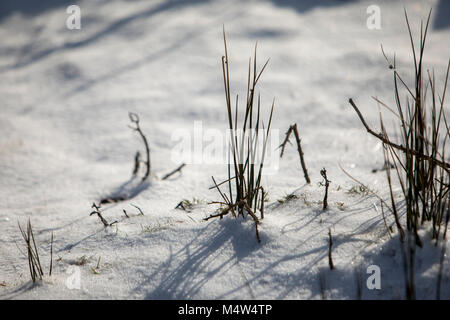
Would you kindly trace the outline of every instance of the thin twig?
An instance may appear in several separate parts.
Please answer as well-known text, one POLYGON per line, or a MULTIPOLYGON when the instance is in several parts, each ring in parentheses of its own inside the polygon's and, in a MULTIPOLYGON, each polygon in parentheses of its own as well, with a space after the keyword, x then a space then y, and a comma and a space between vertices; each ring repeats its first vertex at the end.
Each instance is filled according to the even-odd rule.
POLYGON ((306 165, 304 159, 304 154, 302 150, 301 144, 301 140, 298 132, 297 125, 296 123, 293 125, 291 125, 285 135, 286 135, 284 140, 282 144, 278 147, 282 149, 281 150, 280 154, 280 158, 282 158, 287 142, 292 143, 288 140, 292 132, 294 132, 295 140, 296 138, 297 149, 299 154, 301 166, 304 174, 305 179, 308 184, 311 183, 307 170, 306 165))
POLYGON ((182 168, 187 164, 183 163, 181 165, 174 170, 167 174, 161 179, 164 180, 165 180, 177 172, 181 172, 182 168))
POLYGON ((140 153, 138 150, 135 155, 135 162, 133 172, 133 176, 134 176, 138 173, 140 166, 141 161, 140 158, 140 153))
MULTIPOLYGON (((232 177, 228 179, 221 182, 222 183, 217 184, 217 186, 221 186, 221 185, 231 181, 232 180, 236 178, 237 177, 232 177)), ((216 188, 215 184, 214 186, 209 187, 208 190, 211 190, 216 188)))
POLYGON ((104 227, 107 227, 111 225, 106 220, 102 215, 100 211, 101 203, 98 207, 95 203, 93 203, 92 208, 96 209, 90 213, 90 217, 91 216, 95 214, 96 214, 102 223, 103 223, 104 227))
POLYGON ((328 205, 328 192, 329 184, 332 182, 328 180, 326 170, 324 167, 320 172, 320 173, 324 179, 325 180, 324 183, 321 183, 322 186, 325 186, 325 193, 323 203, 323 210, 326 210, 328 205))
POLYGON ((132 129, 138 132, 142 139, 144 143, 146 151, 146 161, 143 161, 146 166, 146 170, 144 175, 141 181, 145 181, 151 173, 150 151, 150 150, 146 136, 143 133, 140 127, 139 121, 139 116, 135 113, 129 112, 129 117, 131 122, 135 124, 135 127, 128 126, 132 129))
POLYGON ((374 132, 367 124, 360 111, 351 98, 350 97, 349 102, 357 113, 360 120, 368 132, 380 140, 384 143, 404 152, 408 152, 416 156, 435 163, 450 173, 450 163, 445 162, 424 154, 420 153, 415 150, 406 148, 402 145, 397 144, 392 142, 387 138, 382 135, 382 134, 374 132))
POLYGON ((331 232, 331 228, 330 228, 328 233, 329 237, 329 250, 328 255, 329 267, 331 271, 332 269, 333 271, 334 267, 332 256, 332 246, 333 244, 331 232))
POLYGON ((294 124, 293 129, 296 140, 299 156, 300 156, 300 160, 304 175, 306 181, 309 185, 311 183, 306 167, 304 159, 304 154, 302 150, 301 143, 301 139, 300 141, 299 134, 297 128, 297 124, 294 124))
POLYGON ((291 145, 292 144, 289 140, 290 134, 292 133, 293 127, 294 126, 290 126, 288 130, 285 134, 285 138, 281 145, 278 147, 281 148, 280 157, 281 159, 283 156, 285 147, 288 141, 291 145))
POLYGON ((138 209, 139 211, 139 215, 144 215, 144 214, 140 207, 137 206, 133 204, 129 204, 132 206, 138 209))
POLYGON ((184 200, 180 201, 174 209, 176 209, 180 208, 185 211, 186 211, 186 209, 184 205, 183 206, 183 201, 184 200))

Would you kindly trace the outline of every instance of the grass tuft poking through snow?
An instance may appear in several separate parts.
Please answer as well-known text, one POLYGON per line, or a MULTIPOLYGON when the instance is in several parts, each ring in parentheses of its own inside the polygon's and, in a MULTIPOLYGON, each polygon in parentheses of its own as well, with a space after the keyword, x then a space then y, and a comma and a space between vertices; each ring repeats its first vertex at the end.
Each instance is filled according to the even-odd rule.
POLYGON ((231 164, 228 164, 228 180, 229 191, 228 196, 222 192, 212 176, 213 183, 224 201, 212 202, 226 207, 220 209, 218 214, 209 216, 206 220, 216 217, 222 217, 231 212, 234 217, 250 215, 254 219, 257 241, 261 242, 258 227, 260 219, 255 215, 259 207, 261 220, 264 218, 264 189, 261 185, 261 181, 268 136, 270 131, 274 106, 274 100, 266 129, 260 117, 261 105, 260 94, 257 100, 257 108, 255 104, 255 93, 257 84, 269 61, 268 59, 259 72, 257 70, 257 44, 255 45, 252 71, 252 60, 249 58, 247 93, 245 113, 241 131, 238 131, 239 97, 236 96, 235 110, 233 115, 231 100, 229 61, 225 29, 223 28, 225 54, 222 58, 222 68, 230 134, 230 146, 235 176, 231 177, 231 164), (233 192, 231 179, 235 181, 235 188, 233 192), (262 137, 259 135, 262 125, 262 137), (262 149, 260 144, 262 138, 262 149))
MULTIPOLYGON (((37 280, 41 280, 44 275, 44 271, 40 259, 39 254, 34 235, 31 223, 31 220, 28 220, 27 226, 25 231, 19 223, 18 226, 21 234, 26 246, 26 255, 28 262, 29 270, 31 279, 33 283, 37 280)), ((49 268, 49 277, 52 273, 53 261, 53 232, 51 238, 51 250, 49 268)))
MULTIPOLYGON (((444 109, 446 91, 450 68, 450 58, 448 64, 442 94, 437 93, 437 85, 434 74, 427 70, 428 75, 424 76, 424 54, 431 13, 431 9, 425 25, 421 22, 419 45, 418 52, 415 46, 410 24, 407 13, 405 8, 405 17, 410 39, 412 53, 414 60, 414 74, 413 78, 414 88, 410 88, 397 69, 395 57, 393 63, 389 60, 382 47, 382 52, 394 77, 394 94, 396 107, 392 108, 379 100, 375 99, 378 104, 384 107, 394 114, 398 120, 396 130, 401 133, 401 141, 397 142, 390 137, 384 124, 382 113, 380 112, 381 133, 377 133, 368 126, 359 109, 352 99, 348 100, 368 132, 373 135, 382 142, 382 149, 391 205, 384 203, 393 215, 399 234, 401 245, 405 284, 405 294, 407 299, 416 299, 415 274, 415 258, 417 246, 423 248, 423 242, 419 234, 419 230, 424 223, 431 222, 432 228, 432 238, 437 246, 443 228, 442 240, 446 242, 446 231, 448 227, 450 211, 450 165, 448 161, 449 155, 446 151, 446 143, 450 137, 450 132, 444 109), (402 196, 400 205, 393 192, 393 179, 391 175, 392 165, 395 170, 397 181, 401 188, 402 196), (401 102, 401 92, 402 88, 406 94, 406 104, 401 102), (406 227, 401 219, 402 215, 406 217, 406 227)), ((440 275, 438 275, 437 293, 440 291, 440 275)))

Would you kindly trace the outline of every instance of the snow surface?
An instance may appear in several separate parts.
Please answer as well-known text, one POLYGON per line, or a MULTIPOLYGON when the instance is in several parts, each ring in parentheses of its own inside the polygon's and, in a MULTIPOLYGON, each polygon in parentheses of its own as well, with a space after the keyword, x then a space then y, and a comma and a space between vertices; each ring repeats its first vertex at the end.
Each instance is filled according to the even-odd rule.
MULTIPOLYGON (((392 104, 392 76, 380 51, 381 42, 391 58, 395 51, 398 68, 410 76, 412 61, 403 11, 405 5, 416 35, 431 6, 434 10, 426 51, 427 67, 436 69, 436 79, 443 79, 450 52, 449 5, 448 1, 358 1, 316 0, 214 1, 200 0, 178 1, 76 1, 82 10, 82 30, 67 30, 66 23, 68 1, 44 1, 42 5, 2 0, 0 7, 0 173, 0 299, 321 299, 320 278, 324 279, 328 299, 356 299, 356 271, 363 275, 363 299, 404 299, 403 272, 397 234, 390 241, 381 217, 379 201, 372 195, 348 192, 356 184, 340 171, 338 164, 383 196, 388 197, 384 172, 371 173, 383 164, 379 142, 367 135, 347 101, 353 96, 372 126, 377 127, 378 108, 371 95, 392 104), (273 128, 280 130, 280 139, 291 123, 298 123, 307 165, 313 183, 305 185, 295 148, 288 145, 277 174, 264 177, 263 183, 270 197, 260 229, 261 243, 256 242, 253 223, 248 219, 202 220, 217 209, 207 202, 221 199, 215 190, 209 190, 213 174, 219 181, 227 177, 226 165, 187 165, 181 173, 161 181, 161 177, 181 164, 170 156, 177 142, 170 139, 174 129, 193 130, 194 121, 202 121, 204 128, 227 129, 221 65, 223 23, 227 31, 233 92, 244 95, 249 57, 257 40, 259 62, 271 57, 260 87, 265 115, 276 96, 273 128), (24 246, 16 223, 32 220, 44 269, 48 271, 51 232, 55 233, 53 275, 33 285, 29 277, 27 260, 18 250, 24 246), (149 139, 153 173, 150 181, 136 190, 130 182, 134 153, 143 147, 137 134, 128 128, 128 111, 140 114, 141 126, 149 139), (133 199, 102 207, 105 219, 119 223, 105 229, 97 217, 89 215, 92 203, 123 189, 137 193, 133 199), (373 263, 381 268, 381 290, 366 289, 366 268, 373 263), (381 8, 381 31, 366 28, 367 6, 374 4, 381 8), (319 170, 325 166, 330 180, 329 211, 321 211, 323 192, 319 170), (66 285, 73 265, 81 271, 81 289, 71 289, 66 285), (336 270, 328 270, 328 231, 330 227, 334 239, 333 256, 336 270), (201 199, 189 212, 174 208, 182 199, 201 199), (293 192, 298 197, 282 204, 276 201, 293 192), (130 204, 138 205, 146 215, 142 216, 130 204), (124 218, 123 208, 131 218, 124 218)), ((440 247, 435 248, 424 229, 425 246, 416 253, 417 298, 428 299, 435 296, 440 247)), ((450 299, 448 254, 442 281, 442 298, 450 299)))

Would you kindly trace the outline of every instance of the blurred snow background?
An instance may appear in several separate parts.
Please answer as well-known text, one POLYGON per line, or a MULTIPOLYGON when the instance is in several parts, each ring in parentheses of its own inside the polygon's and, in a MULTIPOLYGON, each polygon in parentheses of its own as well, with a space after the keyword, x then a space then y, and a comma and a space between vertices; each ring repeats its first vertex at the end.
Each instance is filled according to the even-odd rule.
MULTIPOLYGON (((328 227, 335 236, 335 271, 325 272, 331 299, 355 298, 355 271, 361 264, 365 280, 365 268, 375 262, 382 270, 382 290, 363 290, 363 298, 380 299, 403 298, 402 266, 396 239, 388 242, 380 215, 374 208, 375 198, 347 192, 355 184, 338 169, 338 163, 385 196, 385 173, 371 173, 383 164, 378 142, 367 135, 347 101, 353 96, 373 127, 377 126, 378 109, 371 96, 393 103, 392 76, 380 51, 380 43, 391 58, 395 52, 398 69, 411 76, 412 58, 403 11, 406 7, 416 37, 430 8, 434 7, 425 56, 428 69, 434 69, 441 87, 450 54, 450 1, 380 1, 306 0, 222 1, 204 0, 170 1, 107 0, 85 1, 49 1, 1 0, 0 7, 0 192, 0 284, 0 298, 222 298, 303 299, 320 298, 319 273, 327 267, 328 227), (227 176, 225 165, 187 165, 181 174, 163 182, 160 177, 180 164, 170 156, 174 144, 170 136, 177 127, 192 130, 194 121, 202 121, 204 127, 227 129, 221 63, 223 52, 222 25, 226 27, 234 92, 245 95, 248 61, 257 40, 259 63, 271 58, 260 87, 265 113, 276 96, 273 126, 282 133, 295 121, 299 125, 306 161, 313 183, 305 187, 295 148, 288 146, 277 175, 265 177, 264 184, 270 195, 266 217, 261 228, 262 244, 257 244, 252 223, 230 220, 201 222, 215 210, 205 202, 219 199, 215 190, 209 190, 212 174, 220 180, 227 176), (141 141, 128 127, 128 111, 137 112, 150 143, 154 177, 134 199, 105 207, 104 217, 119 224, 106 229, 90 214, 91 203, 115 191, 130 178, 135 150, 141 148, 141 141), (48 259, 50 233, 55 232, 55 274, 38 286, 30 286, 26 261, 14 243, 22 245, 16 221, 24 222, 30 217, 42 247, 42 259, 48 259), (323 195, 319 170, 326 166, 331 183, 330 210, 322 213, 318 203, 323 195), (67 7, 73 3, 81 7, 81 30, 66 29, 67 7), (81 290, 69 290, 65 284, 70 265, 79 265, 81 272, 81 290), (381 30, 370 30, 366 24, 368 6, 377 4, 381 11, 381 30), (202 203, 189 213, 173 208, 183 199, 200 198, 202 203), (281 206, 276 200, 294 191, 299 198, 281 206), (129 203, 139 205, 147 215, 137 217, 129 203), (90 269, 102 257, 98 275, 90 269), (121 209, 126 209, 133 217, 125 220, 121 209)), ((419 255, 417 265, 418 298, 434 296, 439 248, 428 246, 419 255)), ((450 298, 448 265, 443 278, 443 297, 450 298)))

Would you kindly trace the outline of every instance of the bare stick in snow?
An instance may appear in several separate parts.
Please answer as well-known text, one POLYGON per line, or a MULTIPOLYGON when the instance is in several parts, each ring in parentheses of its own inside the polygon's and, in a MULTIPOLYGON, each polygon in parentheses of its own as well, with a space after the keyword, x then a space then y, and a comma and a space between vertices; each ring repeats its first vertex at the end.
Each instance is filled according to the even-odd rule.
POLYGON ((320 172, 325 181, 323 181, 325 182, 320 184, 323 186, 325 186, 325 193, 323 203, 323 210, 326 210, 328 205, 328 191, 329 185, 331 181, 328 180, 326 170, 324 167, 320 172))
POLYGON ((171 176, 177 172, 181 172, 182 168, 187 164, 183 163, 179 166, 179 167, 167 174, 162 178, 162 180, 166 180, 167 179, 171 176))
POLYGON ((333 242, 332 240, 331 229, 329 229, 329 234, 328 232, 329 238, 329 250, 328 257, 330 270, 333 270, 334 268, 334 266, 332 258, 332 248, 333 242))
MULTIPOLYGON (((147 139, 145 135, 143 133, 140 127, 139 122, 140 120, 138 115, 134 113, 130 112, 129 111, 129 116, 130 120, 135 126, 136 127, 128 126, 132 129, 138 132, 142 139, 144 143, 146 151, 146 160, 142 162, 146 165, 146 170, 144 175, 141 181, 145 181, 151 173, 151 172, 150 151, 147 139)), ((136 154, 135 161, 138 156, 138 154, 136 154)), ((136 169, 136 164, 135 166, 135 171, 136 169)))
POLYGON ((293 125, 291 125, 286 133, 286 135, 285 139, 281 145, 280 144, 281 149, 280 158, 283 156, 285 147, 288 141, 290 144, 289 137, 292 132, 293 132, 296 140, 298 153, 299 153, 300 161, 304 175, 305 179, 308 184, 311 183, 307 170, 306 165, 304 159, 304 154, 301 145, 301 140, 298 132, 297 125, 296 123, 293 125))

